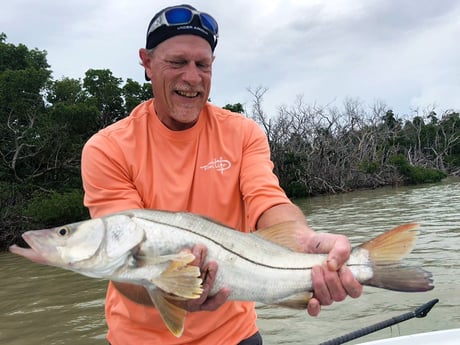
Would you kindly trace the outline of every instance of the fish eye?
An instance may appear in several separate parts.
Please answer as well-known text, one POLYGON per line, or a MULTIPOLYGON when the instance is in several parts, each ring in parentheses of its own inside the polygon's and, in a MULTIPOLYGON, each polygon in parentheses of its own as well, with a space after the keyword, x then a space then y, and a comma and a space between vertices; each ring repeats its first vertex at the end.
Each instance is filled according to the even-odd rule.
POLYGON ((69 234, 70 232, 68 228, 64 227, 59 229, 58 229, 57 233, 62 236, 65 236, 69 234))

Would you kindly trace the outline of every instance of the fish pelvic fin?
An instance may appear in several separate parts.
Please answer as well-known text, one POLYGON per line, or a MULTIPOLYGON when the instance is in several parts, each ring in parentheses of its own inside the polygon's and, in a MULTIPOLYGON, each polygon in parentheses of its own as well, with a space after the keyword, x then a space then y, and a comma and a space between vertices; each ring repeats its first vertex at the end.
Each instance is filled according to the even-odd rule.
POLYGON ((365 285, 383 288, 391 290, 406 292, 419 292, 428 291, 434 288, 431 273, 421 268, 417 267, 404 266, 400 262, 404 257, 412 251, 419 232, 419 225, 412 223, 399 226, 359 246, 356 250, 366 250, 369 258, 372 269, 372 277, 362 282, 365 285))
POLYGON ((151 280, 152 283, 162 290, 172 295, 187 299, 198 299, 203 291, 202 286, 202 280, 200 277, 200 270, 198 266, 187 265, 194 260, 193 254, 185 254, 181 253, 177 255, 177 260, 171 262, 169 266, 157 277, 151 280))
POLYGON ((185 319, 186 317, 187 311, 173 304, 166 298, 167 294, 159 289, 152 286, 146 286, 147 290, 153 303, 159 312, 162 319, 166 326, 174 336, 179 337, 181 336, 184 330, 185 319))
POLYGON ((294 309, 301 310, 305 310, 307 307, 307 305, 312 296, 311 292, 306 291, 297 294, 291 295, 278 301, 277 301, 276 305, 279 306, 294 309))

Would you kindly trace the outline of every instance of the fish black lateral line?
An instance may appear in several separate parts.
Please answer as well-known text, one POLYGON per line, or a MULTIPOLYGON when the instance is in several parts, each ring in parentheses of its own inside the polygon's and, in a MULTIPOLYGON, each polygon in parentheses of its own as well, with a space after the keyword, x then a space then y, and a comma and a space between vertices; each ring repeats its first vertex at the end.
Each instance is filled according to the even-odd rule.
MULTIPOLYGON (((29 231, 22 235, 34 252, 23 256, 38 262, 74 271, 86 276, 130 283, 144 286, 166 325, 175 336, 181 336, 187 312, 171 303, 171 299, 178 300, 196 299, 200 297, 207 272, 201 273, 198 267, 190 265, 195 259, 194 255, 182 250, 201 243, 207 247, 207 260, 217 262, 218 268, 214 285, 209 295, 213 295, 223 288, 231 289, 229 300, 251 301, 297 309, 304 309, 313 292, 311 270, 313 266, 322 264, 328 259, 326 254, 304 254, 295 239, 296 222, 284 223, 250 233, 239 232, 204 217, 189 213, 137 209, 88 220, 53 229, 29 231), (64 227, 67 231, 61 232, 64 227)), ((431 273, 421 268, 405 265, 400 261, 413 250, 419 231, 419 225, 411 223, 399 226, 353 249, 347 264, 356 279, 364 285, 404 292, 421 292, 433 289, 431 273)), ((11 247, 11 252, 22 255, 19 247, 11 247)))

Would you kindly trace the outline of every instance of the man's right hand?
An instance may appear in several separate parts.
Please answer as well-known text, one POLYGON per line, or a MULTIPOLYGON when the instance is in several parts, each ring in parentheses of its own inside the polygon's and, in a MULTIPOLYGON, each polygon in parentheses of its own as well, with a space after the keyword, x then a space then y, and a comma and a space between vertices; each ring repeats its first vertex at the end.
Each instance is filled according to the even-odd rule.
POLYGON ((189 265, 194 265, 200 267, 201 277, 203 282, 202 285, 203 291, 200 298, 186 301, 172 301, 170 302, 190 312, 201 311, 212 311, 216 310, 226 302, 231 292, 229 288, 224 288, 219 291, 213 296, 209 296, 209 294, 212 290, 217 275, 218 265, 215 261, 206 262, 207 252, 207 248, 203 245, 198 244, 192 248, 191 253, 195 256, 195 260, 189 265))

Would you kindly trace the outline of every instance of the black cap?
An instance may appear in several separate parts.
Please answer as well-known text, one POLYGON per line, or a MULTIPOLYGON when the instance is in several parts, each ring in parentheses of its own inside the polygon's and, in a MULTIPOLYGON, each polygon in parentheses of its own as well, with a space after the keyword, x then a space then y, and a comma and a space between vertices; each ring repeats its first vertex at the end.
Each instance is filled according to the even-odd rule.
POLYGON ((156 14, 149 23, 146 40, 146 48, 151 49, 167 39, 177 35, 190 34, 199 36, 205 39, 210 45, 213 52, 217 44, 217 37, 203 27, 201 22, 198 16, 194 16, 192 22, 184 25, 172 26, 163 25, 151 31, 151 26, 160 15, 167 10, 178 7, 184 7, 196 11, 195 7, 185 4, 165 8, 156 14))
MULTIPOLYGON (((209 43, 213 52, 217 44, 217 33, 213 34, 205 28, 203 26, 200 19, 197 15, 194 15, 190 23, 182 25, 162 25, 157 28, 152 28, 152 25, 157 19, 161 15, 167 10, 175 8, 189 8, 190 10, 197 11, 193 6, 185 4, 164 8, 155 15, 150 22, 147 30, 146 43, 146 49, 151 49, 168 39, 175 36, 189 34, 201 37, 209 43)), ((147 81, 151 79, 145 73, 145 78, 147 81)))

